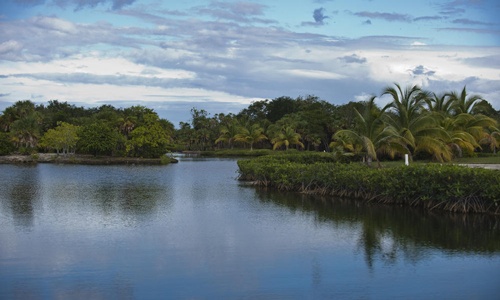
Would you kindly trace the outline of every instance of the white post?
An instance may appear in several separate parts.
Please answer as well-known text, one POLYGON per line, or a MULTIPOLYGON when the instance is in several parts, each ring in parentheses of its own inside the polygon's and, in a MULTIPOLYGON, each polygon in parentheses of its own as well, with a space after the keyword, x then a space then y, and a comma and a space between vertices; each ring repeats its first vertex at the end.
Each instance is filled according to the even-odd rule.
POLYGON ((409 158, 408 154, 405 154, 405 165, 408 166, 409 164, 409 158))

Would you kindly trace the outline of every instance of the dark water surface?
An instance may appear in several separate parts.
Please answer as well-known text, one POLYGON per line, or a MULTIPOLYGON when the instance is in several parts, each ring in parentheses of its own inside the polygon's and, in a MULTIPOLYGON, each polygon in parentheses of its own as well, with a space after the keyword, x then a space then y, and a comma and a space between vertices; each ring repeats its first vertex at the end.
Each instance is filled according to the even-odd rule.
POLYGON ((392 206, 387 207, 272 192, 245 186, 236 180, 236 160, 185 158, 178 164, 163 166, 85 166, 41 164, 34 166, 0 165, 0 299, 338 299, 498 299, 500 292, 500 219, 489 216, 470 216, 429 213, 392 206))

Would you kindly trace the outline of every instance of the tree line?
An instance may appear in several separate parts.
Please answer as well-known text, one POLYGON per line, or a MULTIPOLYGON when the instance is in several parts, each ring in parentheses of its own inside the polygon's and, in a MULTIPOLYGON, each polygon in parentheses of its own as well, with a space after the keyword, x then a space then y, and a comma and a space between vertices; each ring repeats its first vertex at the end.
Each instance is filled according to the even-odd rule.
POLYGON ((219 113, 212 116, 205 110, 192 108, 190 122, 181 122, 177 130, 170 121, 161 118, 151 109, 141 106, 134 106, 123 109, 106 105, 96 108, 82 108, 52 99, 47 105, 36 105, 29 100, 19 101, 4 110, 0 117, 0 154, 19 153, 31 153, 37 151, 51 151, 59 153, 83 153, 87 154, 140 157, 158 157, 169 151, 204 151, 234 148, 287 150, 291 148, 303 150, 333 152, 340 155, 350 155, 361 158, 368 163, 385 158, 392 158, 408 154, 413 158, 432 158, 439 161, 449 161, 455 157, 482 152, 496 153, 500 143, 500 131, 498 127, 500 112, 495 110, 488 101, 477 95, 469 95, 464 87, 461 91, 438 94, 426 91, 415 85, 403 88, 397 84, 385 88, 381 96, 388 95, 392 101, 383 107, 376 106, 375 95, 367 101, 335 105, 314 96, 291 98, 286 96, 254 102, 236 114, 219 113))
POLYGON ((4 155, 13 153, 26 154, 31 154, 39 151, 65 154, 78 152, 84 154, 138 157, 151 158, 163 156, 172 143, 175 129, 172 123, 159 117, 153 110, 142 106, 133 106, 121 110, 109 105, 104 105, 97 108, 87 108, 79 107, 55 100, 48 101, 48 105, 36 105, 29 100, 19 101, 5 109, 0 118, 0 154, 4 155))

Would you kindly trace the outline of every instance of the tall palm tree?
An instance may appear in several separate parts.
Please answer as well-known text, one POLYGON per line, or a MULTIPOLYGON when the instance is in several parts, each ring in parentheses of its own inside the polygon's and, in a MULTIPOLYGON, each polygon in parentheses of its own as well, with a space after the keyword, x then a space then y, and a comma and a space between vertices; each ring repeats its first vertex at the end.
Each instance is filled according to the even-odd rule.
POLYGON ((466 89, 465 85, 460 93, 454 92, 450 92, 450 99, 454 102, 453 107, 455 114, 467 113, 471 114, 475 113, 483 108, 484 104, 482 97, 478 95, 468 95, 466 89))
POLYGON ((40 122, 40 116, 35 112, 30 115, 24 117, 12 123, 11 130, 12 135, 16 144, 20 147, 32 148, 36 147, 41 134, 40 129, 41 129, 40 122))
POLYGON ((301 139, 301 135, 295 131, 292 127, 285 127, 276 134, 276 135, 271 141, 273 144, 273 150, 279 148, 284 145, 285 146, 285 150, 288 150, 289 146, 292 145, 296 145, 300 147, 305 148, 304 147, 303 143, 299 140, 301 139))
POLYGON ((233 150, 234 144, 235 139, 236 141, 236 136, 241 132, 242 128, 240 124, 237 119, 232 119, 232 120, 221 126, 219 132, 221 133, 215 142, 216 144, 220 142, 227 142, 229 147, 233 150))
POLYGON ((452 153, 445 142, 449 137, 446 131, 440 127, 435 116, 425 111, 424 106, 425 101, 429 98, 430 94, 416 85, 407 87, 403 90, 396 82, 396 88, 391 87, 387 87, 384 91, 382 95, 390 95, 393 100, 390 106, 388 116, 386 121, 396 129, 409 149, 412 156, 419 152, 426 152, 432 155, 439 161, 449 161, 452 157, 452 153))
POLYGON ((446 116, 451 115, 453 112, 453 104, 455 103, 454 99, 449 96, 451 95, 446 93, 444 94, 438 95, 434 93, 433 92, 431 97, 424 98, 427 105, 427 109, 432 112, 434 112, 442 114, 446 116))
POLYGON ((250 149, 252 152, 254 143, 256 143, 267 139, 267 137, 263 132, 263 128, 258 124, 253 124, 253 125, 246 127, 242 127, 240 131, 240 133, 235 135, 235 141, 242 142, 246 143, 250 145, 250 149))
POLYGON ((394 127, 385 124, 383 117, 386 109, 390 106, 386 106, 380 110, 376 106, 375 102, 376 97, 374 95, 366 104, 362 115, 357 109, 354 109, 357 117, 357 125, 356 129, 352 129, 338 130, 333 136, 334 141, 329 146, 334 149, 339 143, 348 149, 355 150, 361 148, 365 153, 364 160, 369 166, 374 159, 380 168, 380 164, 377 153, 387 153, 393 157, 398 152, 407 153, 407 150, 401 140, 397 131, 394 127))

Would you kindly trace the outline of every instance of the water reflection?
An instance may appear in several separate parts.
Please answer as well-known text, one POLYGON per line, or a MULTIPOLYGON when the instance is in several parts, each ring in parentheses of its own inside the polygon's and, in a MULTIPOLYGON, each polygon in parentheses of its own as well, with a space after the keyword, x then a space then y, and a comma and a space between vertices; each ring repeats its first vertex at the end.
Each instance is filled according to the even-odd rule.
POLYGON ((183 160, 179 164, 159 167, 39 165, 33 168, 0 166, 0 267, 0 299, 65 298, 145 299, 168 298, 172 299, 305 298, 405 298, 402 289, 413 298, 494 298, 500 267, 498 218, 468 217, 428 213, 391 206, 373 206, 355 202, 308 197, 298 194, 275 193, 239 185, 235 178, 236 162, 232 160, 183 160), (27 215, 31 220, 30 230, 20 231, 13 221, 27 215), (32 188, 38 189, 21 196, 13 190, 32 188), (469 274, 475 275, 459 286, 454 285, 469 274), (15 207, 24 202, 29 209, 15 207))
POLYGON ((500 216, 473 214, 451 214, 440 212, 424 211, 420 209, 389 205, 371 204, 349 199, 333 199, 329 197, 321 197, 278 192, 258 187, 257 193, 261 202, 282 206, 296 213, 313 213, 317 223, 328 223, 337 228, 346 225, 352 228, 357 228, 358 234, 358 251, 363 252, 368 268, 373 268, 374 261, 380 261, 386 264, 393 265, 402 260, 414 264, 427 258, 431 251, 438 249, 451 253, 462 253, 491 255, 500 253, 500 216))
POLYGON ((35 207, 38 201, 40 188, 39 187, 38 173, 36 167, 28 165, 13 169, 9 167, 2 168, 2 171, 5 175, 12 176, 12 181, 8 183, 5 181, 2 182, 2 187, 0 190, 0 199, 4 198, 8 201, 1 201, 6 210, 10 211, 15 225, 27 229, 31 228, 33 225, 35 214, 35 207))
POLYGON ((150 220, 150 216, 155 214, 161 205, 163 210, 169 208, 173 196, 168 183, 162 173, 163 169, 152 167, 133 167, 127 166, 94 168, 83 166, 44 166, 43 170, 46 174, 44 187, 42 196, 52 212, 60 218, 64 218, 68 215, 72 215, 76 211, 88 220, 115 226, 121 223, 127 226, 134 226, 139 222, 145 222, 150 220))

